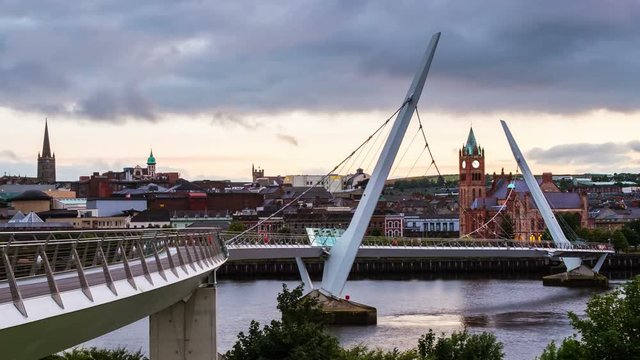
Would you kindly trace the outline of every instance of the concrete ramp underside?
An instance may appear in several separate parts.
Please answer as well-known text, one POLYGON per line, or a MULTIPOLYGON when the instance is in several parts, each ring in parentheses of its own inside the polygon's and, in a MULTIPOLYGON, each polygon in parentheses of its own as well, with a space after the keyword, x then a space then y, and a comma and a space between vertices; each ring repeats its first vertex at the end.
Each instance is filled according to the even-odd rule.
MULTIPOLYGON (((131 296, 119 298, 115 296, 113 301, 108 301, 102 304, 85 308, 81 310, 66 313, 6 329, 0 330, 0 349, 2 349, 2 359, 10 360, 27 359, 38 359, 48 355, 68 348, 114 330, 164 309, 190 295, 208 275, 208 271, 195 276, 131 296)), ((71 297, 85 297, 79 289, 62 295, 63 299, 71 297)), ((2 306, 2 313, 16 310, 2 306)), ((47 301, 54 302, 49 297, 38 299, 47 301)), ((125 280, 120 286, 130 286, 125 280)), ((111 292, 103 285, 103 292, 111 292)), ((33 300, 26 300, 27 306, 33 300)), ((143 277, 140 281, 146 281, 143 277)))
POLYGON ((226 257, 219 255, 206 258, 197 258, 199 247, 172 249, 170 256, 165 253, 160 258, 160 267, 154 258, 146 258, 146 266, 140 259, 131 261, 127 271, 123 263, 108 266, 113 280, 112 286, 106 285, 104 269, 99 266, 85 269, 87 287, 83 288, 77 273, 72 271, 55 274, 62 307, 53 299, 45 276, 20 279, 18 285, 23 295, 23 303, 27 316, 23 315, 16 306, 6 284, 0 286, 0 312, 2 316, 0 325, 0 359, 5 360, 36 359, 64 350, 170 307, 180 301, 187 301, 193 292, 203 284, 211 273, 226 261, 226 257))

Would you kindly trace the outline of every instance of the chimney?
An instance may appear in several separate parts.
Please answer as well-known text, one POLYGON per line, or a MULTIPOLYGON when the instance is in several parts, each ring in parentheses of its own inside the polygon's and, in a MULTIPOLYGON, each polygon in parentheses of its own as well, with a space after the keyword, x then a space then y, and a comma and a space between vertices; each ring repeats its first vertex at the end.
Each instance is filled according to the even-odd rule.
POLYGON ((552 177, 552 173, 550 172, 544 172, 542 175, 542 183, 551 183, 553 182, 552 177))

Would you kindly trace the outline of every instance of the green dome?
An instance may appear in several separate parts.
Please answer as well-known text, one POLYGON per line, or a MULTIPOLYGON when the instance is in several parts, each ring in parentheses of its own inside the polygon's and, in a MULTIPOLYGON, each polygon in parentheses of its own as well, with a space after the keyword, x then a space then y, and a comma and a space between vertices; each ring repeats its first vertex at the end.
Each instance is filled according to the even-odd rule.
POLYGON ((147 161, 147 165, 156 165, 156 160, 153 154, 152 149, 151 151, 147 161))

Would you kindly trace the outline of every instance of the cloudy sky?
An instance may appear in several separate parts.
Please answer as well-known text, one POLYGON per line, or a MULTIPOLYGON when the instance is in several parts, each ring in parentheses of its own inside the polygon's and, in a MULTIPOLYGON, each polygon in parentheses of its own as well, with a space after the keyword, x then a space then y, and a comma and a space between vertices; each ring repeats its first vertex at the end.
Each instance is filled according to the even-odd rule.
MULTIPOLYGON (((457 152, 472 125, 479 141, 486 149, 488 171, 515 170, 515 165, 497 120, 506 119, 535 172, 640 172, 640 20, 640 3, 636 1, 392 1, 115 1, 0 1, 0 120, 4 135, 0 144, 0 172, 34 176, 45 118, 49 119, 51 142, 57 158, 59 179, 73 180, 80 175, 144 163, 151 147, 155 152, 159 171, 180 171, 185 178, 248 179, 252 162, 266 169, 267 174, 321 173, 330 170, 399 106, 432 33, 443 33, 419 107, 433 153, 444 173, 457 172, 457 152)), ((412 155, 419 144, 413 144, 395 176, 406 176, 417 158, 411 175, 423 175, 430 160, 412 155)))

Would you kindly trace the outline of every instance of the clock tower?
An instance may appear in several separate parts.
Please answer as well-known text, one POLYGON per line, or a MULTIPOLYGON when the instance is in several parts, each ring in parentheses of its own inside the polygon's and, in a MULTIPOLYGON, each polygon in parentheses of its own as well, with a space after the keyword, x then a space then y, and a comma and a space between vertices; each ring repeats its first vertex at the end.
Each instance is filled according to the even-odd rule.
POLYGON ((485 167, 485 162, 484 149, 478 145, 472 128, 471 127, 466 143, 459 151, 459 203, 460 231, 461 235, 467 234, 474 230, 469 211, 475 199, 486 196, 485 167))

